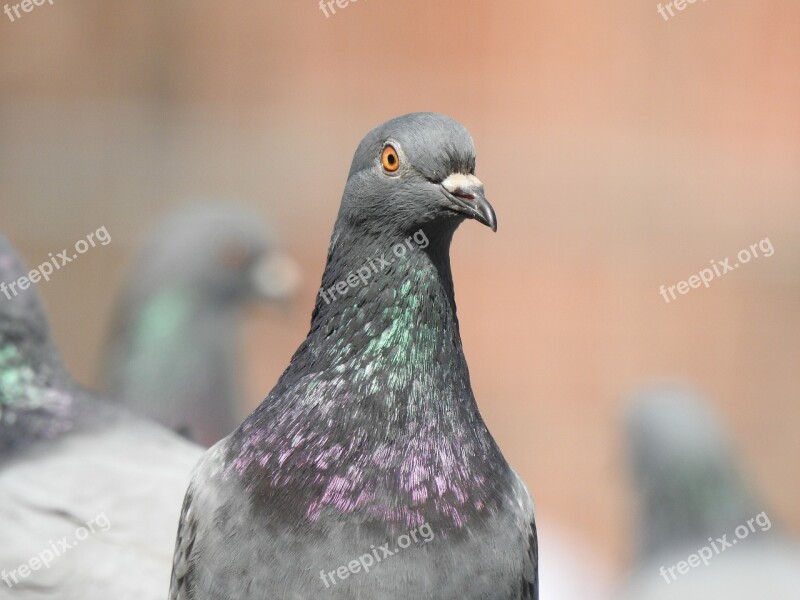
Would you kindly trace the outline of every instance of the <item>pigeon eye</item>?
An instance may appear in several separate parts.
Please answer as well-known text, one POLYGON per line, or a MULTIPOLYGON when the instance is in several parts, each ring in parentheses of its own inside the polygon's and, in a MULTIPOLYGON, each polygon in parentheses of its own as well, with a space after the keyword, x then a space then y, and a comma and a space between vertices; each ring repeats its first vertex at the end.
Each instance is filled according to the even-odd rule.
POLYGON ((400 162, 398 154, 394 147, 390 145, 386 145, 382 152, 381 159, 381 163, 385 171, 392 173, 396 172, 399 168, 400 162))

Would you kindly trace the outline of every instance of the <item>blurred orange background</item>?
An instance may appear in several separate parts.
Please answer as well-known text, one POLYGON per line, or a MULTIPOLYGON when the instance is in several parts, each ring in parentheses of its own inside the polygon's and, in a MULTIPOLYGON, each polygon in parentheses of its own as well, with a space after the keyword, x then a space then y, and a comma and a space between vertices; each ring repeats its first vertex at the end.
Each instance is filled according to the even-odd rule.
POLYGON ((40 286, 65 360, 81 382, 94 385, 113 303, 127 266, 149 227, 170 208, 195 197, 233 199, 270 221, 303 268, 304 284, 295 307, 249 311, 242 335, 250 410, 267 394, 305 334, 352 153, 366 131, 389 117, 421 109, 447 113, 464 123, 476 139, 479 175, 498 214, 499 233, 466 222, 455 238, 452 255, 462 333, 476 396, 492 433, 535 496, 539 513, 587 539, 619 570, 628 556, 632 506, 620 436, 620 402, 631 389, 655 376, 680 376, 705 390, 730 425, 746 468, 762 491, 769 514, 800 534, 800 435, 800 235, 800 4, 791 0, 712 0, 691 4, 666 22, 652 0, 481 2, 360 0, 326 18, 315 0, 261 2, 192 0, 116 2, 54 0, 12 22, 0 14, 0 227, 34 264, 105 224, 113 243, 93 250, 40 286), (767 237, 776 251, 667 304, 658 291, 767 237))

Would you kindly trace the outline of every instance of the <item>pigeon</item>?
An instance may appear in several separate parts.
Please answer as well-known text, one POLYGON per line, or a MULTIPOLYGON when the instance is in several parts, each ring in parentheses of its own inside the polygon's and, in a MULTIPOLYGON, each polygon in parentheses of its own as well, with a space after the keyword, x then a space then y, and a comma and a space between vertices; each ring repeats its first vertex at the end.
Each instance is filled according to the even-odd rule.
MULTIPOLYGON (((51 598, 62 600, 162 600, 168 587, 172 558, 182 499, 192 470, 204 450, 170 431, 129 414, 76 384, 65 369, 50 336, 46 316, 34 286, 14 287, 15 294, 0 294, 0 532, 0 599, 29 600, 51 598)), ((29 273, 5 237, 0 234, 0 283, 17 281, 29 273)))
POLYGON ((247 301, 287 302, 300 280, 295 263, 278 249, 274 236, 252 216, 229 205, 211 204, 191 204, 169 215, 156 226, 140 254, 116 308, 104 368, 104 387, 111 396, 135 412, 152 419, 207 447, 233 431, 246 414, 241 414, 237 346, 237 316, 247 301))
POLYGON ((626 426, 633 478, 637 493, 638 515, 634 565, 618 596, 621 600, 689 600, 713 598, 762 597, 772 600, 797 600, 800 587, 800 547, 773 523, 773 517, 746 480, 737 463, 731 441, 705 400, 693 390, 679 384, 659 384, 646 388, 635 395, 626 416, 626 426))
POLYGON ((176 544, 170 600, 354 599, 516 600, 537 598, 537 543, 532 500, 524 484, 504 458, 481 417, 472 390, 459 332, 449 254, 452 237, 462 220, 473 219, 496 231, 496 216, 476 175, 474 143, 464 126, 441 114, 414 113, 391 120, 369 132, 357 148, 346 184, 308 334, 277 383, 261 405, 233 433, 208 450, 194 472, 186 495, 176 544))

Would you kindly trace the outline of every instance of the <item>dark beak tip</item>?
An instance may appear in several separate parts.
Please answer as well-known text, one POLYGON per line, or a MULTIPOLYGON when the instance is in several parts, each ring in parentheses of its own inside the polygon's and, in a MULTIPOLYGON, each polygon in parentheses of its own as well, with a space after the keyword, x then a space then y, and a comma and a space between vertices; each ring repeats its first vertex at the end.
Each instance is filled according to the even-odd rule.
POLYGON ((478 220, 490 228, 493 232, 497 232, 497 219, 496 214, 493 208, 486 198, 481 193, 472 204, 473 209, 475 212, 476 220, 478 220))
POLYGON ((463 188, 453 189, 445 187, 445 191, 455 202, 460 208, 461 215, 471 218, 489 227, 493 232, 497 232, 497 219, 495 211, 485 196, 482 185, 479 187, 474 186, 467 188, 463 188))

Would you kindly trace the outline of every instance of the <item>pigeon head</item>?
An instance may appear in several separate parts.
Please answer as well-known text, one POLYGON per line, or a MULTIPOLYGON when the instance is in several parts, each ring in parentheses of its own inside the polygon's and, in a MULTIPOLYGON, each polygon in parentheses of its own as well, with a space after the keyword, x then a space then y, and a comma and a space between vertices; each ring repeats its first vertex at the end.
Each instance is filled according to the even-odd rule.
POLYGON ((471 137, 463 126, 449 117, 432 113, 414 113, 390 120, 369 132, 359 145, 351 167, 339 217, 339 226, 348 226, 361 234, 377 233, 383 236, 394 232, 402 236, 424 227, 430 231, 453 231, 464 219, 475 219, 496 231, 497 222, 494 210, 485 197, 483 184, 475 175, 475 148, 471 137))
POLYGON ((626 414, 626 429, 632 474, 638 497, 640 515, 639 540, 639 557, 645 558, 681 545, 704 540, 709 536, 722 534, 741 524, 758 512, 736 462, 730 440, 706 402, 694 391, 675 384, 660 384, 643 389, 634 395, 626 414))
POLYGON ((182 289, 191 293, 194 297, 211 305, 233 305, 250 299, 285 300, 295 291, 298 279, 295 264, 279 251, 274 235, 265 229, 259 219, 229 206, 202 204, 183 207, 163 220, 151 234, 140 257, 135 275, 133 296, 145 296, 171 289, 182 289))

